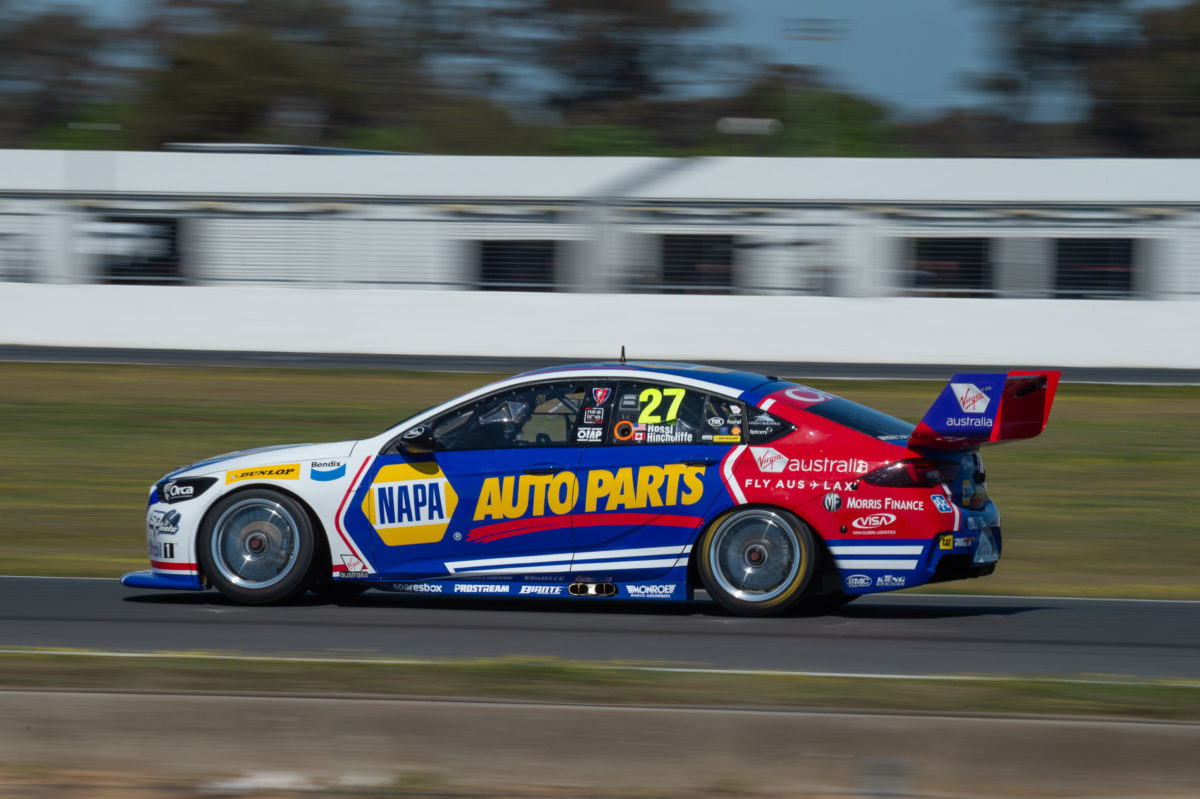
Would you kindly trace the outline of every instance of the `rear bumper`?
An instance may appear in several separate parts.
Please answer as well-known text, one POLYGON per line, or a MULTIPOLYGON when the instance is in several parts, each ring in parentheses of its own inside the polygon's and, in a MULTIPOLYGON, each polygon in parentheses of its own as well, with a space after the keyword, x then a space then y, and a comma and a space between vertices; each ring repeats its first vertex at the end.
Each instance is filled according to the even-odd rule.
POLYGON ((198 574, 172 574, 159 572, 151 570, 129 572, 120 578, 121 584, 126 587, 177 590, 204 590, 198 574))

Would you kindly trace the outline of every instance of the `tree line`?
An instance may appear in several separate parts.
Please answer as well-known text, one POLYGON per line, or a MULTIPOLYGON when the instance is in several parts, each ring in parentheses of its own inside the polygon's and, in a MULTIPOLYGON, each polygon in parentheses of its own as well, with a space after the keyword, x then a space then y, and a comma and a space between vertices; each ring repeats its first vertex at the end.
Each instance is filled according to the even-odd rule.
POLYGON ((1200 0, 1149 9, 1121 0, 983 0, 1002 58, 995 72, 963 76, 990 101, 923 120, 906 119, 898 105, 842 90, 827 71, 811 66, 781 63, 712 35, 726 21, 701 0, 154 0, 136 20, 102 23, 78 7, 26 12, 9 0, 0 0, 0 148, 156 149, 170 142, 273 143, 429 153, 602 155, 1039 156, 1195 157, 1200 154, 1200 0), (1073 97, 1081 110, 1068 119, 1046 119, 1038 104, 1057 91, 1073 97), (717 127, 721 118, 777 119, 768 135, 748 135, 717 127))

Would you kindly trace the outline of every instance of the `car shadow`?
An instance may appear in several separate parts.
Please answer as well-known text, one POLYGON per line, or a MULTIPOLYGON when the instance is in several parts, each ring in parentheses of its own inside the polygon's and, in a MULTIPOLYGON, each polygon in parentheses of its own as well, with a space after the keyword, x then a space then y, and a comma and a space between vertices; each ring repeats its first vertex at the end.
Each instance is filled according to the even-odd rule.
MULTIPOLYGON (((122 601, 137 604, 164 606, 256 607, 260 609, 341 607, 368 610, 398 609, 520 613, 643 615, 666 617, 706 616, 755 620, 728 612, 702 594, 690 602, 656 602, 640 600, 600 598, 592 599, 485 598, 466 596, 440 596, 405 594, 373 590, 348 598, 328 599, 309 593, 283 605, 245 606, 228 599, 214 590, 192 592, 171 592, 163 591, 125 596, 122 601)), ((801 607, 773 619, 785 618, 800 619, 921 620, 994 616, 1009 616, 1051 609, 1047 606, 1032 605, 956 603, 941 605, 886 604, 877 600, 870 603, 856 603, 829 610, 817 610, 801 607)))

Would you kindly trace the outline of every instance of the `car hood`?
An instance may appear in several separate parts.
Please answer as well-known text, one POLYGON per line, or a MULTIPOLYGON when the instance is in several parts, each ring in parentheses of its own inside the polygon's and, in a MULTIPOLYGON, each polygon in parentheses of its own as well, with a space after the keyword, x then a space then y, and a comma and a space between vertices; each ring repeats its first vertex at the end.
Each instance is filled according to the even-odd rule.
POLYGON ((232 452, 199 461, 179 468, 166 475, 167 478, 204 475, 223 471, 313 460, 338 459, 348 457, 356 444, 356 439, 341 442, 290 444, 250 449, 232 452))

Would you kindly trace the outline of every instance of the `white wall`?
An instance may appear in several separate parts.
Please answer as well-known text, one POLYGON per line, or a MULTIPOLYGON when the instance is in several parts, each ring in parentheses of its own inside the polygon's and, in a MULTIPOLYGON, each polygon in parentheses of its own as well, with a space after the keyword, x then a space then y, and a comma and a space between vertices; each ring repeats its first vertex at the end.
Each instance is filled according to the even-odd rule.
POLYGON ((632 359, 653 359, 879 363, 958 363, 1033 366, 1200 368, 1200 301, 1090 301, 762 296, 690 296, 278 288, 274 287, 180 287, 59 285, 0 283, 0 344, 343 353, 613 358, 624 343, 632 359))

